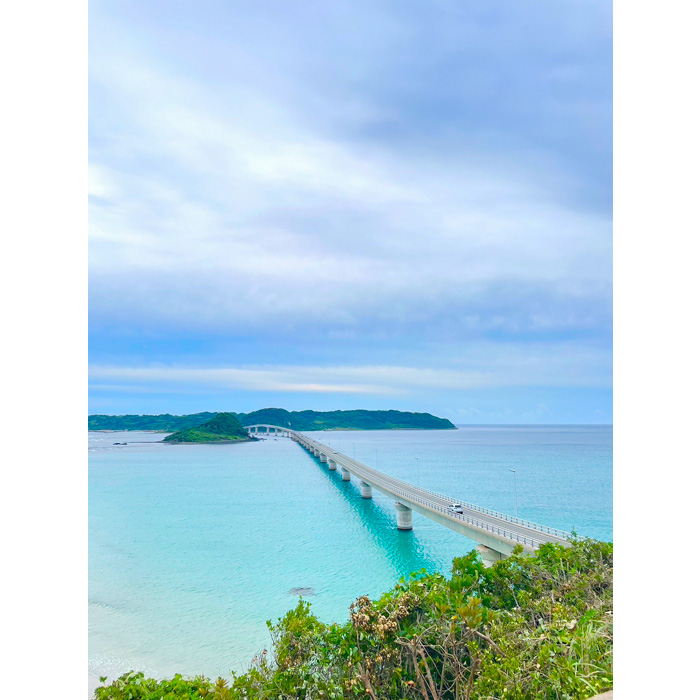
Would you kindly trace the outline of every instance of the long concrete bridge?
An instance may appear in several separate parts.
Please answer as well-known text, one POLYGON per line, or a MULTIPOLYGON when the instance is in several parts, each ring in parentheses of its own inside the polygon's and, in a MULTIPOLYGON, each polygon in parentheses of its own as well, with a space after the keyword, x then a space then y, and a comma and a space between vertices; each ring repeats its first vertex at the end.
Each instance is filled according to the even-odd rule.
POLYGON ((417 512, 477 542, 477 548, 485 565, 489 566, 494 562, 507 557, 519 543, 526 552, 533 552, 542 544, 551 542, 569 546, 569 533, 503 514, 412 485, 370 467, 298 432, 280 426, 254 425, 245 427, 251 435, 262 433, 289 437, 307 450, 331 471, 340 469, 343 481, 350 481, 353 475, 359 480, 361 498, 373 498, 373 489, 393 499, 397 512, 397 526, 399 530, 411 530, 413 526, 413 511, 417 512), (458 503, 464 512, 460 513, 450 507, 458 503))

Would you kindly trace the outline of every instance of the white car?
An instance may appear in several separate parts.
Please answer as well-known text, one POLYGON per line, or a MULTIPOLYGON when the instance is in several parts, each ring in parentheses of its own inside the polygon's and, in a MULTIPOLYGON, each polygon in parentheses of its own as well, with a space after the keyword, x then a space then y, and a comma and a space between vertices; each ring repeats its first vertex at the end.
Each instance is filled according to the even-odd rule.
POLYGON ((463 507, 460 503, 455 503, 448 506, 448 510, 449 510, 456 513, 463 514, 463 507))

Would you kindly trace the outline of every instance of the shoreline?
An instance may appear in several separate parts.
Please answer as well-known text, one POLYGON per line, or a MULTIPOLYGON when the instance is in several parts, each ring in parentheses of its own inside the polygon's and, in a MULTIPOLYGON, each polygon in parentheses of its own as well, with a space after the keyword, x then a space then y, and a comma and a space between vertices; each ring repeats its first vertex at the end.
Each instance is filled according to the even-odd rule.
MULTIPOLYGON (((427 427, 426 428, 418 427, 374 428, 376 427, 363 428, 358 427, 338 428, 290 428, 294 432, 355 432, 374 431, 378 432, 401 431, 427 431, 438 430, 442 431, 451 430, 458 430, 460 426, 455 426, 451 428, 427 427)), ((117 429, 92 429, 88 428, 88 433, 110 433, 133 432, 154 433, 152 434, 162 433, 167 434, 177 432, 177 430, 130 429, 129 428, 117 429)), ((484 427, 482 426, 461 426, 463 427, 484 427)))
POLYGON ((102 685, 99 676, 88 670, 88 700, 94 700, 95 694, 96 689, 102 685))

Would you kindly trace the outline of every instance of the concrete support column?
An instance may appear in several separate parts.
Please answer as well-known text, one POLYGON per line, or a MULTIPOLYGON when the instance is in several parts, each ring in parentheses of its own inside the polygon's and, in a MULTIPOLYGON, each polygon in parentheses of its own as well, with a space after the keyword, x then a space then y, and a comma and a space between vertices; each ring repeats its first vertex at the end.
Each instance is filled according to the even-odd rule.
POLYGON ((350 473, 345 467, 341 467, 341 469, 342 477, 343 481, 350 481, 351 477, 350 473))
POLYGON ((337 469, 337 465, 335 461, 331 459, 329 459, 328 463, 330 472, 331 471, 336 471, 337 469))
POLYGON ((488 568, 492 566, 494 562, 499 561, 506 558, 506 556, 495 550, 485 545, 479 544, 476 548, 480 555, 483 563, 486 568, 488 568))
POLYGON ((321 454, 319 450, 318 449, 314 449, 314 456, 318 458, 320 455, 321 454))
POLYGON ((266 429, 266 434, 269 435, 270 433, 270 429, 268 426, 266 429))
POLYGON ((320 459, 321 463, 327 463, 328 459, 326 455, 322 453, 320 455, 320 459))
POLYGON ((372 489, 371 485, 363 481, 360 482, 361 492, 361 497, 364 499, 372 499, 372 489))
POLYGON ((399 530, 412 530, 412 518, 413 510, 398 502, 395 502, 395 506, 397 510, 397 526, 399 530))

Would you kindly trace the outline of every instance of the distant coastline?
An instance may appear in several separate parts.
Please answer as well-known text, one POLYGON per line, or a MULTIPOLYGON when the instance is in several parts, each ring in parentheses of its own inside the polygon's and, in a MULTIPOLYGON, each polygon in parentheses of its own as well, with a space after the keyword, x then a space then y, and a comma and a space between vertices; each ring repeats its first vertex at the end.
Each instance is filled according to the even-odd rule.
MULTIPOLYGON (((277 408, 268 408, 249 413, 233 413, 242 425, 262 424, 289 427, 293 430, 304 431, 326 430, 331 431, 376 430, 415 430, 456 429, 455 425, 449 420, 426 413, 415 413, 392 410, 355 410, 322 412, 318 411, 289 411, 277 408)), ((217 414, 213 412, 200 413, 178 416, 169 414, 147 415, 122 415, 118 416, 94 414, 88 416, 88 431, 135 431, 171 433, 195 428, 214 418, 217 414)))

